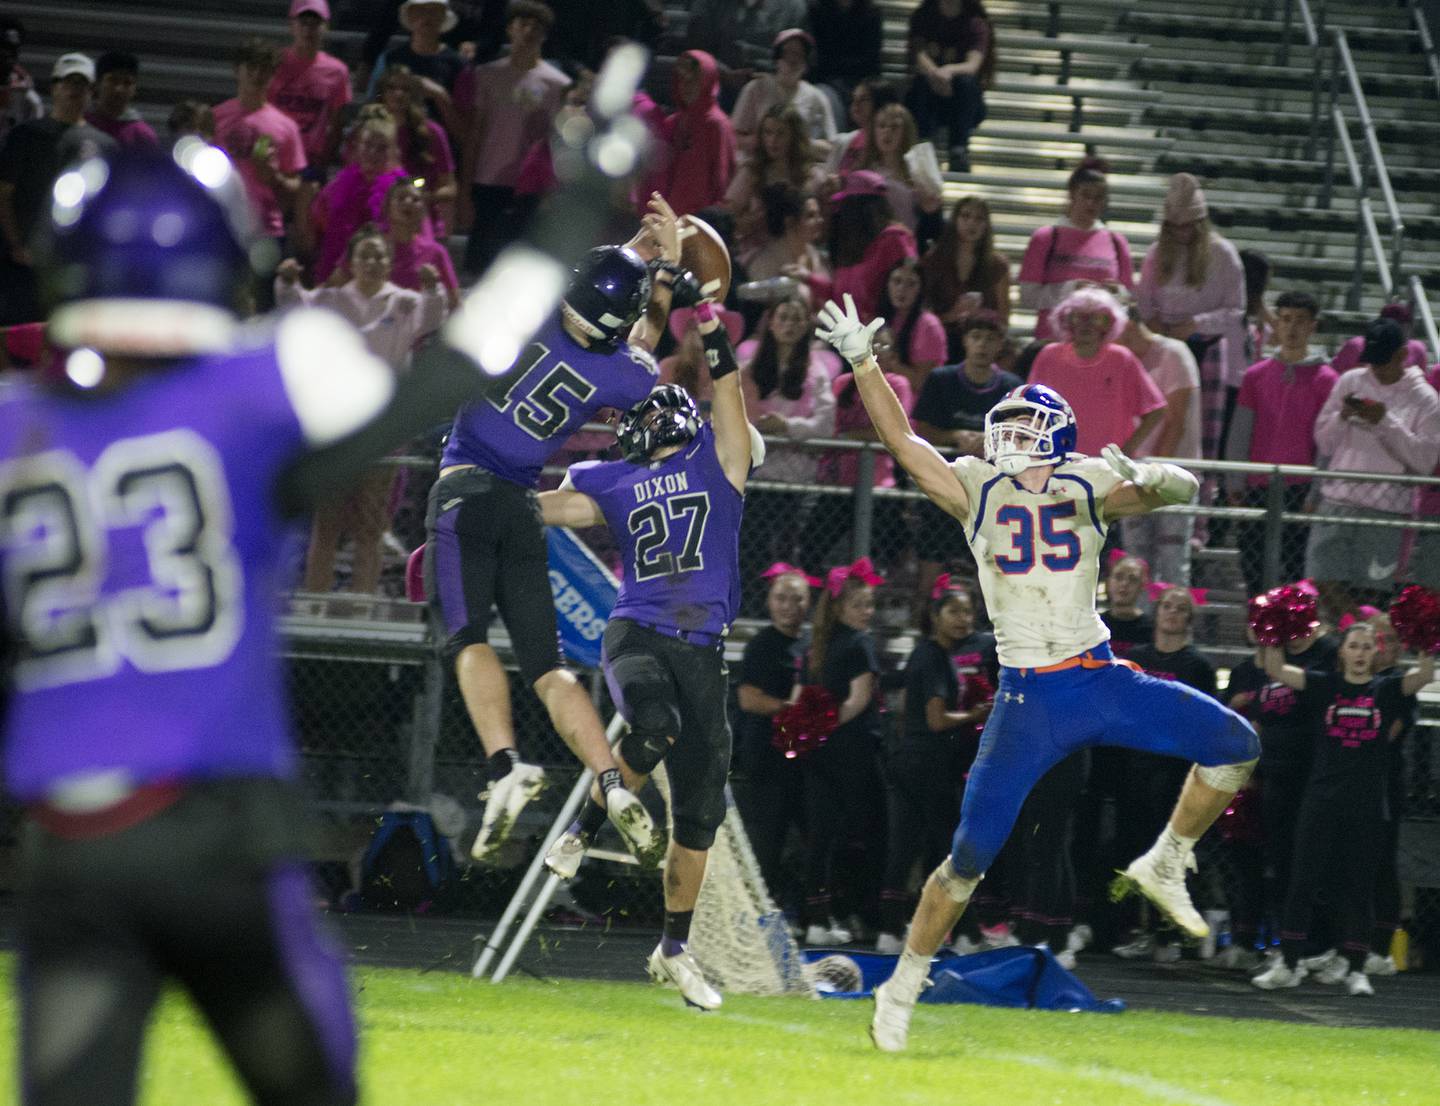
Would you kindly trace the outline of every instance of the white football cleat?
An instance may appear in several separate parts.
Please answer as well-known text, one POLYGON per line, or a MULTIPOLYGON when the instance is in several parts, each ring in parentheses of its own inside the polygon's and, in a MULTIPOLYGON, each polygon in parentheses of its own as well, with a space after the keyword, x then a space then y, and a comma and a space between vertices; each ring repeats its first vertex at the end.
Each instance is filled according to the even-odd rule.
POLYGON ((1156 947, 1154 936, 1143 931, 1134 935, 1130 941, 1116 946, 1111 949, 1112 954, 1123 959, 1131 960, 1148 958, 1152 955, 1156 947))
POLYGON ((703 1010, 717 1010, 722 1004, 722 996, 708 984, 699 966, 687 948, 670 957, 663 955, 663 942, 653 950, 647 962, 647 970, 652 981, 658 984, 675 986, 680 992, 686 1003, 703 1010))
POLYGON ((555 840, 546 854, 544 861, 545 867, 561 879, 567 881, 574 878, 587 850, 587 845, 578 834, 566 830, 555 840))
POLYGON ((1077 957, 1075 951, 1067 948, 1053 954, 1056 961, 1060 966, 1068 971, 1074 971, 1077 964, 1077 957))
POLYGON ((1131 863, 1123 874, 1153 904, 1181 929, 1193 937, 1202 938, 1210 934, 1209 926, 1191 902, 1185 883, 1185 871, 1194 854, 1183 860, 1178 854, 1157 847, 1153 848, 1131 863))
POLYGON ((1318 969, 1309 971, 1309 977, 1318 983, 1326 985, 1335 985, 1346 981, 1350 971, 1347 959, 1337 953, 1318 969))
POLYGON ((973 955, 988 950, 989 946, 982 941, 973 940, 965 934, 960 934, 952 943, 951 948, 954 953, 961 956, 973 955))
POLYGON ((1297 965, 1294 969, 1288 968, 1283 959, 1278 959, 1264 972, 1251 978, 1252 985, 1264 990, 1272 990, 1298 987, 1307 974, 1305 967, 1297 965))
POLYGON ((891 980, 874 988, 875 1007, 870 1028, 870 1035, 877 1049, 888 1052, 901 1052, 907 1047, 908 1029, 914 1011, 915 999, 905 1000, 898 995, 898 989, 891 980))
POLYGON ((1399 969, 1393 957, 1389 955, 1384 956, 1371 952, 1367 956, 1363 966, 1363 971, 1367 976, 1372 975, 1386 977, 1396 975, 1399 969))
POLYGON ((1351 971, 1345 978, 1345 986, 1348 994, 1352 996, 1373 996, 1375 992, 1366 974, 1362 972, 1351 971))
POLYGON ((484 862, 490 860, 509 835, 521 810, 544 789, 546 782, 544 770, 538 766, 518 761, 507 775, 492 783, 480 796, 487 801, 481 828, 472 845, 471 855, 474 860, 484 862))
POLYGON ((1067 935, 1065 947, 1067 951, 1077 953, 1084 950, 1093 940, 1093 930, 1088 924, 1080 923, 1070 929, 1067 935))
POLYGON ((623 840, 627 848, 644 867, 652 869, 658 867, 666 849, 664 835, 658 832, 650 815, 641 801, 636 795, 622 787, 615 787, 606 794, 605 801, 608 818, 623 840))
POLYGON ((874 949, 877 955, 893 955, 898 956, 903 950, 905 946, 905 940, 891 933, 883 932, 876 937, 874 949))

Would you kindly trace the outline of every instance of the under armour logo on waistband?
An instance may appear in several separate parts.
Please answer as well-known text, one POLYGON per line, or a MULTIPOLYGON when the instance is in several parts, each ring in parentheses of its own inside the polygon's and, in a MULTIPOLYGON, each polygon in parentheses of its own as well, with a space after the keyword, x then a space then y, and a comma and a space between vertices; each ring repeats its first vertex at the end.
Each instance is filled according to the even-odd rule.
POLYGON ((1024 693, 1019 693, 1002 692, 1004 702, 1013 702, 1023 704, 1024 700, 1024 693))

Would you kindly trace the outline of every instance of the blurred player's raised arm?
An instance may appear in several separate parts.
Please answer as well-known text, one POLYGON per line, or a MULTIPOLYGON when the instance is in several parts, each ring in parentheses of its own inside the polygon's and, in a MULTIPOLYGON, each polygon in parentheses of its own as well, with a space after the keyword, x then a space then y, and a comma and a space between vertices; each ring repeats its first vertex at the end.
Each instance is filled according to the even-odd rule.
POLYGON ((861 325, 852 299, 847 293, 844 309, 831 300, 821 310, 817 335, 833 346, 851 365, 858 391, 881 441, 935 504, 958 519, 965 519, 969 506, 964 487, 937 450, 914 431, 899 401, 873 356, 872 345, 873 335, 884 323, 883 318, 861 325))

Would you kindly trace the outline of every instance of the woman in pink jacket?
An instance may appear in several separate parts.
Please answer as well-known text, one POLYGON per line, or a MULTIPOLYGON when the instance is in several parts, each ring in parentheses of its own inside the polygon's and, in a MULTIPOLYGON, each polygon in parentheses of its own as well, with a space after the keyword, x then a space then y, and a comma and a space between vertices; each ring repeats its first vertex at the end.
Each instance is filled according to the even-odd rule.
POLYGON ((842 190, 830 197, 834 206, 831 226, 830 251, 833 274, 832 297, 839 303, 847 293, 853 297, 861 319, 869 320, 877 315, 886 276, 898 261, 905 257, 918 258, 918 248, 913 232, 893 218, 885 177, 872 170, 857 170, 847 175, 842 190))

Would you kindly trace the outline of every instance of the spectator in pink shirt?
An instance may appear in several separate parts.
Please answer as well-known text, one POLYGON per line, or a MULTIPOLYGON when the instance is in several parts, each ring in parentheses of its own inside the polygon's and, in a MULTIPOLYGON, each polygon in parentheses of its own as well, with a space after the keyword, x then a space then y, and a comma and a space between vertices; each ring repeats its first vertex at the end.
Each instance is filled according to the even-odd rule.
POLYGON ((561 107, 570 79, 557 67, 541 59, 541 51, 554 18, 550 7, 532 0, 515 0, 509 5, 506 32, 511 47, 508 56, 474 68, 469 97, 459 103, 464 116, 459 222, 471 226, 463 268, 470 273, 481 273, 501 250, 524 231, 523 212, 531 203, 518 200, 516 188, 524 160, 534 143, 547 136, 552 120, 561 107))
MULTIPOLYGON (((1440 589, 1440 532, 1427 532, 1418 534, 1411 550, 1408 574, 1409 580, 1432 589, 1440 589)), ((1417 498, 1417 515, 1421 520, 1432 523, 1440 522, 1440 487, 1430 486, 1420 489, 1417 498)), ((1432 389, 1440 394, 1440 363, 1431 368, 1426 378, 1432 389)), ((1432 474, 1440 478, 1440 461, 1432 474)))
POLYGON ((1057 305, 1052 320, 1061 339, 1039 351, 1028 381, 1049 386, 1064 396, 1074 410, 1078 429, 1078 452, 1096 457, 1106 444, 1116 444, 1127 454, 1134 455, 1163 419, 1167 400, 1137 357, 1117 342, 1125 326, 1126 312, 1113 295, 1104 289, 1087 285, 1073 292, 1057 305))
MULTIPOLYGON (((1410 306, 1402 301, 1384 305, 1379 312, 1379 317, 1391 319, 1400 325, 1407 338, 1405 366, 1426 370, 1430 361, 1429 352, 1424 342, 1411 336, 1413 316, 1410 306)), ((1344 372, 1361 364, 1361 354, 1365 340, 1363 335, 1358 335, 1346 340, 1331 360, 1331 365, 1338 374, 1344 372)))
POLYGON ((1008 259, 995 249, 993 225, 989 203, 980 196, 965 196, 957 200, 941 234, 922 259, 927 305, 937 316, 946 330, 948 347, 947 363, 963 361, 966 356, 962 336, 970 319, 983 312, 992 314, 1004 328, 1008 326, 1010 311, 1010 267, 1008 259))
POLYGON ((904 257, 895 263, 887 274, 877 313, 884 318, 896 337, 893 352, 895 370, 906 377, 913 395, 918 395, 929 373, 946 360, 947 344, 945 332, 937 317, 925 307, 923 272, 917 257, 904 257))
POLYGON ((319 194, 311 207, 311 220, 320 240, 314 267, 314 280, 323 283, 344 260, 351 237, 360 226, 381 219, 386 197, 392 185, 407 177, 400 163, 395 123, 383 106, 373 105, 366 108, 367 115, 357 125, 352 145, 352 159, 319 194))
POLYGON ((1160 213, 1161 229, 1143 261, 1138 290, 1137 312, 1151 330, 1187 342, 1195 356, 1201 375, 1202 455, 1208 459, 1220 456, 1228 389, 1239 389, 1244 373, 1246 289, 1243 265, 1235 246, 1217 232, 1209 221, 1207 201, 1196 177, 1186 172, 1173 175, 1160 213))
POLYGON ((385 197, 382 222, 392 257, 391 281, 399 287, 419 291, 424 285, 420 275, 426 266, 433 269, 445 291, 449 310, 454 310, 459 300, 457 276, 447 248, 427 232, 425 197, 410 179, 403 177, 393 183, 385 197))
POLYGON ((666 147, 667 164, 660 190, 678 215, 690 214, 723 202, 736 168, 737 151, 736 138, 730 119, 717 103, 718 69, 714 57, 702 50, 687 50, 676 61, 672 74, 672 95, 677 108, 664 122, 662 132, 666 147))
MULTIPOLYGON (((1224 454, 1227 460, 1267 464, 1311 465, 1316 462, 1315 423, 1339 376, 1322 355, 1311 355, 1310 344, 1318 323, 1319 305, 1311 293, 1291 290, 1277 296, 1270 324, 1279 347, 1275 354, 1248 367, 1241 385, 1224 454)), ((1250 595, 1264 590, 1264 523, 1241 523, 1237 536, 1242 571, 1250 595)), ((1285 524, 1281 533, 1280 580, 1299 577, 1309 528, 1304 524, 1285 524)), ((1230 476, 1226 482, 1231 503, 1261 508, 1266 504, 1268 481, 1264 476, 1230 476)), ((1307 478, 1285 477, 1284 510, 1292 514, 1302 511, 1312 484, 1307 478)))
POLYGON ((1107 227, 1102 219, 1108 203, 1107 164, 1099 158, 1085 158, 1069 178, 1066 215, 1051 226, 1039 228, 1030 237, 1018 274, 1021 306, 1038 311, 1034 335, 1037 340, 1050 340, 1056 336, 1049 317, 1053 308, 1069 293, 1075 281, 1086 281, 1112 287, 1135 288, 1131 248, 1124 235, 1107 227))
POLYGON ((292 118, 300 129, 308 163, 322 182, 324 169, 335 159, 339 146, 342 109, 352 100, 350 75, 345 63, 322 49, 331 16, 327 0, 292 0, 289 10, 289 22, 292 38, 291 45, 282 51, 278 67, 267 89, 268 100, 292 118))
MULTIPOLYGON (((285 232, 285 214, 300 189, 302 171, 307 167, 302 137, 295 122, 266 100, 266 90, 278 63, 278 50, 267 41, 251 38, 240 43, 234 58, 237 96, 214 107, 215 138, 235 164, 257 218, 260 233, 281 245, 285 232)), ((264 310, 273 302, 269 281, 257 284, 257 306, 264 310)))
POLYGON ((157 134, 132 106, 138 89, 139 59, 131 53, 114 51, 100 55, 95 64, 97 82, 91 108, 86 114, 86 121, 115 140, 124 148, 159 146, 157 134))
POLYGON ((449 138, 442 127, 427 115, 419 78, 401 63, 388 66, 378 82, 378 98, 396 121, 400 162, 412 180, 423 181, 422 188, 435 238, 443 242, 453 221, 454 208, 458 193, 455 160, 449 138))
POLYGON ((918 257, 917 241, 911 231, 893 218, 885 178, 872 170, 857 170, 847 175, 842 190, 830 197, 833 207, 831 227, 830 251, 833 274, 831 297, 840 303, 847 292, 853 297, 860 316, 864 321, 876 317, 887 274, 902 257, 918 257))
MULTIPOLYGON (((1315 443, 1328 469, 1353 472, 1431 474, 1440 458, 1440 399, 1419 368, 1405 366, 1406 338, 1398 322, 1381 318, 1371 323, 1366 332, 1361 365, 1341 375, 1315 422, 1315 443)), ((1366 601, 1382 606, 1397 579, 1404 529, 1325 521, 1333 516, 1394 521, 1411 516, 1415 500, 1415 488, 1397 483, 1322 480, 1319 501, 1307 548, 1306 575, 1318 583, 1322 610, 1327 609, 1332 621, 1366 601)))

